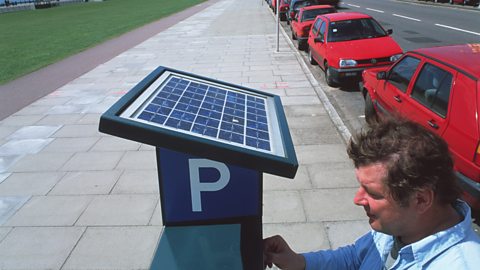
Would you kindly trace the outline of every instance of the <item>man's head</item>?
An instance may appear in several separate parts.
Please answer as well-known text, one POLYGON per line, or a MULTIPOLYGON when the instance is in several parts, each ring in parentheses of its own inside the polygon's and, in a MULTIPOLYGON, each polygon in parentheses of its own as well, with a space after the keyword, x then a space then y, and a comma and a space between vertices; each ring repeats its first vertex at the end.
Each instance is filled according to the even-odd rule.
POLYGON ((348 149, 348 155, 354 162, 357 178, 360 184, 360 188, 354 200, 356 204, 364 207, 369 217, 373 229, 389 233, 393 233, 399 230, 388 226, 401 226, 402 221, 408 220, 408 215, 412 220, 421 211, 411 210, 421 207, 422 200, 432 204, 445 205, 453 203, 459 196, 459 192, 453 170, 453 163, 448 151, 448 146, 441 138, 417 124, 403 120, 395 119, 388 119, 357 135, 350 143, 348 149), (419 206, 410 206, 411 202, 418 202, 419 206))

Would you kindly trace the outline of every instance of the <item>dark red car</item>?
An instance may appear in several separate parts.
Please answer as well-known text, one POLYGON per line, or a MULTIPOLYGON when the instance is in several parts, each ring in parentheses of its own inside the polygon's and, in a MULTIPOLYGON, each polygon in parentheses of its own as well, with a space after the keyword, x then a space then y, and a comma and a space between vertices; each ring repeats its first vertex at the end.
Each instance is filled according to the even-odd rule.
POLYGON ((367 68, 390 65, 401 56, 402 50, 395 40, 390 37, 392 30, 385 31, 381 25, 373 18, 369 15, 356 12, 341 12, 317 16, 308 37, 308 55, 310 63, 314 64, 318 63, 325 73, 325 78, 328 85, 333 86, 346 81, 357 81, 361 79, 362 71, 367 68))
POLYGON ((398 115, 419 123, 442 137, 446 140, 455 163, 455 169, 461 185, 465 191, 465 199, 473 208, 472 214, 479 220, 480 216, 480 69, 480 44, 467 44, 419 49, 407 53, 391 67, 376 68, 363 71, 363 84, 361 88, 365 96, 365 114, 367 122, 377 121, 377 117, 391 114, 398 115))
MULTIPOLYGON (((289 9, 290 1, 292 0, 279 0, 279 17, 281 21, 285 21, 287 18, 287 12, 289 9)), ((272 0, 272 9, 276 15, 277 10, 276 6, 277 4, 277 0, 272 0)))
POLYGON ((292 39, 298 40, 298 49, 302 50, 306 49, 307 45, 308 35, 312 26, 313 22, 318 15, 331 13, 335 13, 336 9, 330 5, 315 5, 301 8, 294 18, 290 24, 291 25, 292 39))

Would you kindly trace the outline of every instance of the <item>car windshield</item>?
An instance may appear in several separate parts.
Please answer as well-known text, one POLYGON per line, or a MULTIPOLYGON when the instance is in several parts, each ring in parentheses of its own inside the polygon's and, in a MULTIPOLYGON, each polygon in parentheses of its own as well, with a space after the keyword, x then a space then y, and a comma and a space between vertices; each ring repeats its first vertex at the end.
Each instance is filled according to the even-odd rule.
POLYGON ((359 19, 331 22, 329 26, 328 37, 327 41, 333 42, 353 40, 373 38, 387 36, 387 34, 383 28, 374 20, 370 18, 366 18, 362 19, 359 19))
POLYGON ((333 9, 323 8, 325 9, 317 9, 309 10, 305 10, 302 15, 302 21, 307 21, 314 20, 318 14, 319 15, 324 14, 331 13, 335 12, 335 9, 331 8, 333 9))
POLYGON ((300 8, 307 6, 310 6, 311 4, 311 2, 309 1, 299 1, 294 4, 293 9, 296 12, 298 12, 300 8))

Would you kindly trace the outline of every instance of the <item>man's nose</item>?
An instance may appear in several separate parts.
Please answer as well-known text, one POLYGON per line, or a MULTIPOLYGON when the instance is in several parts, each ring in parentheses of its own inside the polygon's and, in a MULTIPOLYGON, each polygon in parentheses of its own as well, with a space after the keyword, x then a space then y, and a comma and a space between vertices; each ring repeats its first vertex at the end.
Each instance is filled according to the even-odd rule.
POLYGON ((361 187, 360 186, 356 193, 353 200, 355 204, 361 206, 365 206, 367 203, 367 201, 365 197, 366 194, 364 189, 361 187))

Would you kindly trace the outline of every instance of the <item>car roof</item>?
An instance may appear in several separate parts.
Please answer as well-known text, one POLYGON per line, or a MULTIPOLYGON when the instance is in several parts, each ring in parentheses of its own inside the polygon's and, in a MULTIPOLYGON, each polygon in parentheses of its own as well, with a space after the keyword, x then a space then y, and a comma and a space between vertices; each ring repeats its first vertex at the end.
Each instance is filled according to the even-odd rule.
POLYGON ((325 17, 331 21, 339 21, 353 19, 372 18, 370 15, 358 12, 341 12, 337 13, 331 13, 323 15, 320 15, 325 17))
POLYGON ((480 43, 476 43, 472 44, 466 44, 443 46, 426 48, 422 48, 411 51, 440 61, 447 65, 453 66, 456 70, 462 71, 468 75, 476 77, 477 81, 480 77, 480 43))
POLYGON ((301 10, 303 9, 304 10, 321 9, 325 9, 334 8, 333 6, 329 5, 314 5, 310 6, 302 7, 301 10))

